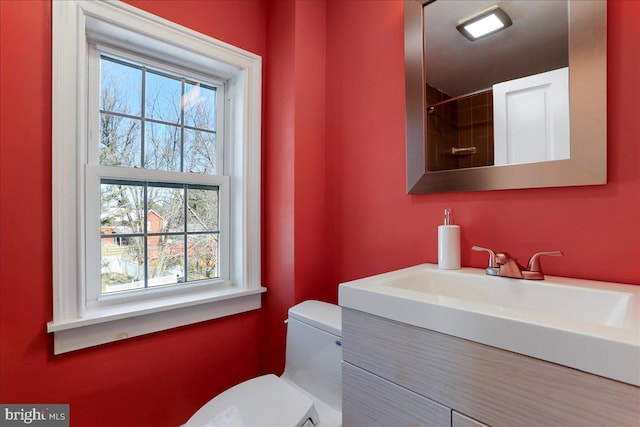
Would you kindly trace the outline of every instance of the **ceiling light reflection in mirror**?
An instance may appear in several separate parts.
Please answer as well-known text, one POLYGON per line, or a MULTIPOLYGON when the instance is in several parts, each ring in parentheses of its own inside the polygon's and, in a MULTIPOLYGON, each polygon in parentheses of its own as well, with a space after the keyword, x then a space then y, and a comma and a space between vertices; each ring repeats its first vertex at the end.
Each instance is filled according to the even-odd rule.
POLYGON ((568 158, 569 145, 568 64, 568 7, 566 1, 551 0, 502 2, 478 0, 436 0, 424 6, 424 48, 427 107, 427 168, 434 171, 553 160, 568 158), (478 25, 488 19, 495 19, 498 26, 482 34, 471 35, 478 25), (561 69, 565 71, 548 76, 546 72, 561 69), (557 108, 558 101, 564 104, 559 114, 557 108), (507 88, 498 85, 509 81, 507 88), (532 80, 526 78, 540 75, 532 80), (554 78, 548 82, 545 77, 554 78))

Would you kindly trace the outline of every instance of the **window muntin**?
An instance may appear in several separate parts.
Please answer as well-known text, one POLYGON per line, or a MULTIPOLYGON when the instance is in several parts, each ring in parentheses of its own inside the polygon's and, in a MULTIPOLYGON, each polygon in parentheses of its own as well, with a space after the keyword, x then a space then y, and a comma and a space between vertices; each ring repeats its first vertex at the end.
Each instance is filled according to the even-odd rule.
POLYGON ((100 243, 101 294, 143 289, 157 286, 178 284, 219 278, 219 187, 215 186, 142 182, 110 179, 101 179, 100 243))
POLYGON ((138 65, 111 55, 100 53, 100 119, 99 164, 107 166, 134 167, 165 171, 201 173, 214 175, 222 173, 222 150, 218 143, 218 121, 219 107, 217 86, 142 65, 138 65))
POLYGON ((150 65, 144 65, 144 60, 125 53, 123 58, 110 52, 106 53, 95 47, 92 53, 99 57, 99 68, 93 72, 99 75, 99 121, 98 164, 109 169, 108 177, 99 173, 100 199, 99 257, 100 290, 87 292, 89 299, 125 292, 220 279, 221 244, 220 211, 221 207, 220 186, 202 184, 202 179, 188 181, 191 174, 218 176, 222 171, 222 146, 218 146, 218 121, 221 114, 218 93, 222 86, 203 82, 174 67, 169 71, 150 65), (135 169, 136 180, 121 172, 123 168, 135 169), (154 173, 154 180, 145 179, 145 174, 154 173))

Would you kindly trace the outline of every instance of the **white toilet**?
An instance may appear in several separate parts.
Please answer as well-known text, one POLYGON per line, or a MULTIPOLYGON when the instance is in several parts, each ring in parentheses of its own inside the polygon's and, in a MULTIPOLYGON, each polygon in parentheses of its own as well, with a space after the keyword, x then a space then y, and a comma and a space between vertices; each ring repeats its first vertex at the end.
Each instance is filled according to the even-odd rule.
POLYGON ((190 418, 184 427, 340 427, 342 423, 341 403, 342 398, 341 383, 341 310, 339 306, 319 301, 305 301, 289 309, 286 348, 286 359, 285 370, 281 377, 270 374, 248 380, 229 389, 214 398, 202 407, 190 418))

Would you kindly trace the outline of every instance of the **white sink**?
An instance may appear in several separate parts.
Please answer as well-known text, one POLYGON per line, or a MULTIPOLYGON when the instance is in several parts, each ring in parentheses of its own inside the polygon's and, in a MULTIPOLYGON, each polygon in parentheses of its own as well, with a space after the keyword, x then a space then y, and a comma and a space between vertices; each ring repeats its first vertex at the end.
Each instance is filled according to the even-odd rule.
POLYGON ((424 264, 341 284, 339 288, 339 305, 402 322, 564 365, 609 378, 640 386, 640 286, 546 276, 544 281, 531 281, 489 276, 482 269, 438 270, 437 265, 424 264))

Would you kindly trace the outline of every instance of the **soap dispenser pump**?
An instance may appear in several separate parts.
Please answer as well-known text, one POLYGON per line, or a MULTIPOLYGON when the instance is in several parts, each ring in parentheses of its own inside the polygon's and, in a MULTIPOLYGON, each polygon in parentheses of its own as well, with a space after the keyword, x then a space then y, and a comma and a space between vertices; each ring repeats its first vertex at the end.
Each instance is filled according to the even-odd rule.
POLYGON ((440 225, 438 228, 438 267, 441 269, 450 270, 459 269, 461 268, 460 245, 460 226, 452 224, 452 209, 444 209, 444 225, 440 225))

